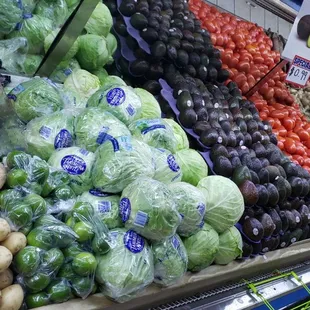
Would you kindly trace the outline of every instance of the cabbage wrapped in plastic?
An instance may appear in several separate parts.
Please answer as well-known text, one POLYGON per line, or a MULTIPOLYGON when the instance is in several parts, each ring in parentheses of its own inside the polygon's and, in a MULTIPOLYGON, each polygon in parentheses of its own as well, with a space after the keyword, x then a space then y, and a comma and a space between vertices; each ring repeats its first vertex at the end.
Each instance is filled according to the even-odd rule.
POLYGON ((175 284, 183 277, 187 270, 188 260, 187 253, 185 248, 181 239, 177 234, 173 236, 160 242, 156 242, 152 244, 152 249, 154 257, 154 282, 163 286, 169 286, 175 284))
POLYGON ((47 115, 60 110, 63 108, 63 103, 56 85, 48 79, 35 78, 28 81, 22 83, 17 86, 8 94, 8 98, 12 101, 14 109, 17 115, 22 121, 26 123, 35 118, 40 116, 47 115))
POLYGON ((120 302, 124 302, 135 297, 136 294, 144 288, 153 282, 154 276, 153 254, 145 239, 132 230, 119 229, 110 230, 110 237, 113 241, 114 244, 109 252, 105 255, 99 256, 97 257, 98 265, 96 272, 96 280, 102 287, 102 291, 104 295, 120 302))
POLYGON ((154 179, 164 183, 169 184, 173 182, 180 182, 182 177, 182 172, 179 165, 177 163, 173 154, 167 150, 163 149, 160 149, 152 148, 152 150, 155 166, 155 172, 154 179))
POLYGON ((115 61, 114 60, 113 56, 117 48, 117 40, 113 34, 109 33, 106 37, 106 41, 107 47, 109 54, 109 58, 107 64, 111 64, 115 61))
POLYGON ((102 88, 101 86, 102 91, 104 89, 106 90, 112 87, 113 86, 127 86, 127 85, 120 77, 112 75, 108 75, 108 76, 104 78, 105 79, 101 81, 102 83, 102 88))
POLYGON ((76 145, 84 148, 90 151, 94 152, 99 146, 107 141, 123 136, 130 136, 130 133, 126 126, 114 116, 110 113, 102 110, 98 108, 86 108, 76 117, 75 122, 75 127, 76 145))
POLYGON ((185 149, 189 149, 189 141, 187 135, 180 125, 173 120, 171 119, 164 119, 164 122, 168 123, 172 129, 175 137, 177 141, 177 151, 185 149))
POLYGON ((215 263, 221 265, 225 265, 229 263, 237 258, 242 257, 242 253, 243 243, 241 235, 239 231, 236 227, 233 226, 221 234, 219 236, 219 249, 215 257, 215 263))
POLYGON ((12 31, 13 31, 17 24, 21 22, 23 18, 23 8, 21 2, 17 1, 7 0, 3 0, 1 1, 0 2, 0 34, 8 34, 12 31))
POLYGON ((53 24, 57 26, 57 27, 61 25, 66 21, 66 17, 68 13, 68 9, 67 4, 65 0, 52 0, 54 1, 46 0, 40 0, 36 6, 35 9, 35 14, 42 16, 51 20, 52 20, 53 24))
POLYGON ((184 149, 179 151, 175 155, 176 159, 181 168, 182 172, 182 181, 192 184, 193 186, 197 186, 198 182, 202 179, 208 176, 208 167, 205 161, 201 155, 195 150, 191 149, 184 149))
POLYGON ((43 59, 43 56, 39 55, 27 55, 23 63, 22 65, 21 63, 20 73, 24 73, 24 74, 33 76, 39 67, 43 59))
POLYGON ((205 195, 206 199, 206 205, 205 222, 212 226, 218 233, 223 233, 223 232, 237 223, 241 217, 244 211, 244 200, 242 195, 239 189, 235 183, 229 179, 225 177, 219 176, 210 176, 203 179, 199 182, 197 187, 202 190, 205 195))
POLYGON ((50 158, 48 162, 54 168, 62 170, 66 172, 70 175, 71 181, 70 185, 76 194, 80 194, 92 188, 91 175, 91 170, 94 162, 95 156, 93 153, 81 148, 77 147, 68 147, 70 148, 65 148, 54 151, 50 158))
POLYGON ((119 204, 120 196, 101 192, 100 190, 92 189, 87 192, 85 192, 77 199, 80 201, 84 201, 90 203, 93 207, 97 216, 98 216, 104 224, 106 224, 109 229, 111 229, 123 226, 119 214, 119 204))
POLYGON ((140 141, 133 139, 129 136, 123 136, 114 139, 108 140, 98 148, 95 154, 96 158, 93 166, 92 175, 92 180, 94 187, 99 189, 104 192, 113 193, 119 193, 128 185, 140 176, 144 176, 153 177, 155 171, 152 159, 152 155, 150 147, 146 144, 140 141))
POLYGON ((142 106, 141 111, 140 118, 145 119, 154 119, 161 118, 161 110, 159 104, 156 99, 151 93, 144 89, 140 88, 134 88, 134 92, 138 95, 141 101, 142 106))
POLYGON ((43 54, 43 44, 46 37, 53 29, 53 24, 51 20, 45 17, 37 15, 28 14, 24 16, 23 21, 19 24, 17 28, 8 35, 7 38, 21 37, 25 37, 27 39, 29 52, 31 54, 43 54))
POLYGON ((64 103, 64 110, 69 111, 75 117, 85 109, 86 103, 84 99, 80 96, 80 94, 74 91, 68 90, 64 90, 61 92, 61 96, 64 103))
POLYGON ((178 227, 181 221, 181 217, 178 212, 172 194, 165 184, 146 177, 140 177, 130 184, 123 190, 120 202, 120 215, 127 229, 133 229, 147 239, 155 241, 160 241, 175 234, 178 227))
POLYGON ((183 182, 178 182, 169 185, 168 187, 172 194, 177 207, 178 211, 182 217, 182 221, 177 230, 178 234, 183 237, 188 237, 198 232, 202 227, 205 221, 203 221, 206 209, 206 204, 205 206, 206 199, 203 193, 198 189, 190 184, 183 182))
POLYGON ((50 78, 54 81, 58 83, 64 83, 64 82, 73 71, 76 70, 80 69, 80 65, 79 64, 75 58, 73 58, 71 59, 66 61, 62 61, 56 68, 52 73, 50 76, 50 78))
POLYGON ((108 72, 103 68, 99 68, 99 69, 92 71, 91 72, 91 73, 99 78, 101 86, 103 86, 103 82, 105 79, 105 78, 109 76, 108 72))
POLYGON ((56 149, 71 147, 73 144, 73 139, 74 135, 73 128, 73 123, 74 119, 73 116, 63 111, 59 112, 55 112, 55 113, 38 118, 36 118, 29 122, 27 125, 25 133, 25 138, 27 146, 27 150, 30 154, 39 156, 43 159, 48 160, 52 154, 56 149))
POLYGON ((87 107, 99 107, 111 113, 115 116, 125 124, 128 125, 135 120, 139 118, 141 110, 141 102, 138 96, 134 92, 131 87, 125 86, 116 86, 106 89, 105 87, 97 91, 94 95, 90 97, 87 103, 87 107))
POLYGON ((86 31, 90 34, 95 34, 100 36, 107 37, 112 27, 113 23, 112 16, 108 7, 104 4, 100 2, 99 2, 94 10, 91 15, 85 26, 86 31))
POLYGON ((204 224, 201 230, 197 233, 187 238, 183 239, 183 243, 186 249, 188 256, 188 270, 194 272, 198 272, 212 264, 219 249, 219 237, 216 231, 208 224, 204 224))
POLYGON ((40 0, 22 0, 23 10, 24 14, 33 13, 34 10, 36 6, 39 1, 40 0))

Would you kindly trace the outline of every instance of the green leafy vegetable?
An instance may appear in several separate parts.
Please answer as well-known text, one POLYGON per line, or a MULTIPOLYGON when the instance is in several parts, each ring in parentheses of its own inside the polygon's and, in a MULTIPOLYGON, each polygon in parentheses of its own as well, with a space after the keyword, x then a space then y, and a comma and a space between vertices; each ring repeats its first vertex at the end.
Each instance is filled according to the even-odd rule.
POLYGON ((23 17, 23 12, 21 7, 18 1, 10 1, 4 0, 6 1, 0 1, 0 34, 7 34, 14 30, 17 24, 21 22, 23 17))
POLYGON ((107 71, 103 68, 99 68, 99 69, 92 71, 91 73, 95 75, 99 78, 101 86, 103 86, 103 83, 106 77, 107 78, 109 76, 107 71))
POLYGON ((25 74, 28 75, 34 75, 37 70, 39 67, 43 58, 43 56, 37 55, 27 55, 22 65, 21 64, 20 72, 25 74))
POLYGON ((117 48, 117 41, 114 35, 110 33, 106 36, 106 40, 107 48, 109 53, 109 57, 108 64, 112 64, 114 60, 113 56, 117 48))
POLYGON ((58 83, 63 83, 71 73, 75 70, 81 69, 79 64, 75 58, 72 58, 72 59, 64 61, 61 62, 52 73, 50 77, 52 80, 58 83))
POLYGON ((137 95, 138 95, 140 99, 142 104, 142 108, 140 117, 146 119, 153 119, 160 118, 161 116, 161 110, 159 104, 154 96, 149 92, 141 88, 135 88, 134 90, 137 95))
POLYGON ((165 122, 169 124, 173 131, 175 137, 177 141, 177 151, 185 149, 189 149, 189 142, 187 136, 185 132, 180 125, 173 120, 171 119, 164 119, 165 122))

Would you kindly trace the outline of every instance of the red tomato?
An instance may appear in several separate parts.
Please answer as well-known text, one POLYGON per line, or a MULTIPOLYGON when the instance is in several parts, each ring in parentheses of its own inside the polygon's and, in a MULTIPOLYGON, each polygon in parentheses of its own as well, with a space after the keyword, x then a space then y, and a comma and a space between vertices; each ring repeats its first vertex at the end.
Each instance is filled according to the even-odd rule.
POLYGON ((286 131, 285 127, 281 126, 277 128, 279 132, 279 135, 283 137, 286 137, 287 133, 287 129, 286 131))
POLYGON ((310 137, 309 133, 305 130, 303 129, 299 129, 301 130, 298 130, 297 134, 300 138, 301 141, 308 141, 310 137))
POLYGON ((295 133, 291 131, 288 131, 287 136, 288 137, 289 137, 297 141, 301 141, 300 140, 299 136, 295 133))
POLYGON ((304 165, 308 166, 309 168, 310 166, 310 158, 307 156, 305 156, 304 159, 304 165))
POLYGON ((277 147, 278 145, 279 149, 283 151, 284 149, 284 143, 283 142, 278 140, 277 147))
POLYGON ((288 116, 289 112, 288 114, 288 111, 284 110, 275 110, 271 112, 271 117, 281 119, 283 119, 288 116))
POLYGON ((293 139, 289 138, 287 138, 284 144, 285 150, 290 154, 294 154, 296 152, 296 148, 295 141, 293 139))
POLYGON ((248 61, 240 61, 238 65, 238 69, 243 72, 248 73, 249 73, 250 69, 250 65, 248 61))
POLYGON ((261 119, 264 120, 266 120, 268 116, 269 115, 265 112, 260 112, 259 114, 261 119))
POLYGON ((304 157, 303 157, 300 155, 293 155, 293 159, 298 161, 298 162, 302 167, 304 164, 304 157))
POLYGON ((274 118, 274 124, 273 128, 277 129, 281 127, 282 125, 281 126, 281 121, 279 119, 275 118, 274 118))
POLYGON ((282 123, 284 126, 288 131, 293 129, 295 125, 295 121, 291 118, 287 116, 283 118, 282 123))

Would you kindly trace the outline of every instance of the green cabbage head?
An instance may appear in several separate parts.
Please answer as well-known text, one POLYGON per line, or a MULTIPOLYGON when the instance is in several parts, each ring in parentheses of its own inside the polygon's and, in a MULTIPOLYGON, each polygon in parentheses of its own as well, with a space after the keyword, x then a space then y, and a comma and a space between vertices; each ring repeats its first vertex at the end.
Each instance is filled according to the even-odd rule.
POLYGON ((206 197, 206 211, 204 219, 206 223, 210 224, 218 233, 222 233, 226 230, 234 225, 238 222, 244 211, 244 202, 243 197, 239 189, 235 183, 229 179, 225 177, 219 176, 210 176, 203 179, 199 182, 197 187, 202 190, 206 197))
POLYGON ((54 151, 56 149, 70 147, 73 145, 73 139, 74 135, 73 128, 73 116, 65 113, 63 111, 59 112, 56 112, 52 114, 43 116, 39 118, 36 118, 29 122, 27 125, 25 133, 25 139, 27 146, 27 151, 32 155, 36 155, 40 157, 45 160, 48 160, 54 151))
POLYGON ((31 54, 27 55, 22 65, 21 66, 20 72, 21 72, 27 75, 34 75, 37 70, 39 67, 43 58, 43 56, 39 55, 29 55, 31 54))
POLYGON ((107 254, 97 257, 98 265, 96 272, 96 281, 101 285, 103 294, 111 298, 120 302, 124 302, 135 297, 136 294, 144 288, 153 282, 154 276, 154 265, 152 252, 148 245, 146 240, 135 232, 131 230, 127 230, 120 228, 109 231, 112 242, 111 250, 107 254))
POLYGON ((106 36, 106 40, 107 48, 109 53, 109 57, 108 64, 112 64, 114 61, 114 60, 113 56, 117 48, 117 41, 114 35, 110 33, 106 36))
POLYGON ((177 141, 177 151, 185 149, 189 149, 189 141, 187 136, 185 132, 180 125, 173 120, 171 119, 164 119, 165 122, 169 124, 173 131, 175 137, 177 141))
POLYGON ((161 118, 161 110, 159 104, 156 99, 151 93, 144 89, 140 88, 135 88, 134 90, 137 95, 138 95, 140 99, 142 104, 142 108, 140 118, 148 119, 152 119, 161 118))
POLYGON ((64 82, 73 71, 76 70, 81 69, 79 64, 75 58, 71 58, 73 59, 63 61, 60 63, 52 73, 50 76, 50 78, 54 81, 58 83, 64 83, 64 82))
POLYGON ((109 76, 107 71, 103 68, 100 68, 91 72, 92 74, 97 76, 99 78, 101 86, 103 86, 103 82, 105 79, 105 78, 109 76))
POLYGON ((200 154, 196 150, 190 149, 184 149, 179 151, 175 155, 176 159, 180 166, 183 174, 182 181, 189 183, 197 187, 198 182, 202 179, 208 176, 208 167, 206 163, 200 154))
POLYGON ((108 89, 112 87, 113 86, 127 86, 127 85, 120 77, 112 75, 110 75, 106 77, 104 78, 106 79, 102 80, 102 89, 108 89))
POLYGON ((155 171, 152 159, 152 155, 150 147, 146 144, 140 141, 134 139, 129 136, 123 136, 116 138, 112 138, 104 143, 97 149, 95 162, 93 167, 92 176, 93 185, 104 192, 115 193, 120 193, 123 189, 140 176, 144 176, 153 177, 155 171))
POLYGON ((182 217, 182 221, 178 228, 177 232, 180 236, 184 237, 188 237, 198 232, 202 227, 204 223, 203 219, 205 214, 206 207, 205 203, 206 199, 203 193, 198 189, 192 185, 184 182, 178 182, 169 185, 168 187, 173 195, 174 200, 176 203, 178 211, 182 217))
POLYGON ((181 219, 172 196, 172 194, 165 184, 146 177, 142 177, 137 179, 130 184, 123 190, 120 202, 120 214, 126 228, 134 230, 149 240, 160 241, 175 234, 176 230, 180 223, 181 219))
POLYGON ((75 127, 76 145, 84 148, 88 150, 93 152, 102 144, 108 140, 123 136, 130 136, 130 132, 125 125, 109 112, 103 111, 99 108, 85 108, 76 118, 75 123, 75 127))
POLYGON ((56 85, 49 80, 44 78, 35 78, 28 81, 22 83, 17 86, 8 94, 8 98, 12 100, 13 107, 17 115, 23 122, 27 123, 34 118, 50 114, 57 111, 61 110, 63 107, 63 102, 60 95, 56 85))
POLYGON ((219 249, 219 237, 216 231, 208 224, 204 224, 201 230, 197 233, 188 238, 185 238, 183 241, 185 247, 188 255, 188 270, 194 272, 198 272, 212 264, 219 249))
POLYGON ((221 265, 225 265, 229 263, 237 258, 241 257, 243 252, 242 251, 243 244, 241 235, 239 231, 236 227, 233 226, 221 234, 220 233, 219 240, 219 250, 216 255, 215 259, 215 263, 221 265))
POLYGON ((17 1, 10 1, 4 0, 6 1, 0 1, 0 34, 7 34, 14 30, 17 24, 21 22, 23 17, 23 12, 19 2, 17 1))
POLYGON ((93 34, 105 37, 108 35, 112 27, 113 23, 112 16, 107 6, 101 2, 99 2, 85 26, 86 31, 90 34, 93 34))
POLYGON ((91 171, 95 157, 93 153, 81 148, 77 147, 68 147, 70 148, 65 148, 54 151, 50 158, 48 162, 51 166, 57 169, 62 170, 66 172, 70 175, 71 180, 70 185, 76 194, 80 194, 92 188, 91 175, 91 171))
POLYGON ((186 250, 181 239, 177 234, 173 236, 160 242, 156 242, 152 244, 152 249, 154 257, 154 282, 160 285, 165 286, 169 286, 175 284, 183 277, 187 270, 188 259, 186 250))

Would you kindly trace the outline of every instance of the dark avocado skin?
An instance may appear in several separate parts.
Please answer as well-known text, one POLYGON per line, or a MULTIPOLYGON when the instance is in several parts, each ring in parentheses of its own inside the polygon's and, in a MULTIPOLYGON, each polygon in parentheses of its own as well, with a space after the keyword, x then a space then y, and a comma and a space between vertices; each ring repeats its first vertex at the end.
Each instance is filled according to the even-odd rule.
POLYGON ((306 15, 302 17, 298 23, 297 30, 298 36, 303 40, 307 40, 310 34, 310 15, 306 15))

